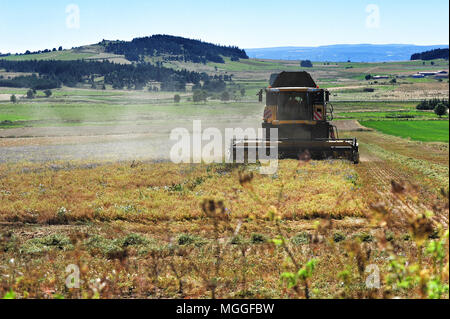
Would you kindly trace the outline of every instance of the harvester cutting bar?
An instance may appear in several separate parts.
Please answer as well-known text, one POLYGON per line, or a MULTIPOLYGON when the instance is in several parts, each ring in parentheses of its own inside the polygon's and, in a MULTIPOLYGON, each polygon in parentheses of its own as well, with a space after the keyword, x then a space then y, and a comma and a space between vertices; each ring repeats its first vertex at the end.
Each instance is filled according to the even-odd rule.
POLYGON ((290 139, 284 139, 286 140, 280 139, 280 147, 297 147, 310 150, 314 150, 331 149, 329 150, 338 149, 353 149, 358 150, 358 144, 356 139, 316 139, 312 140, 290 139))
POLYGON ((278 158, 290 157, 297 158, 303 153, 308 152, 313 159, 334 158, 345 158, 355 163, 359 163, 359 147, 356 139, 320 139, 310 140, 288 139, 281 139, 277 141, 260 140, 256 139, 254 140, 233 140, 231 147, 230 157, 235 161, 251 158, 259 158, 259 153, 264 152, 272 157, 278 153, 278 158))

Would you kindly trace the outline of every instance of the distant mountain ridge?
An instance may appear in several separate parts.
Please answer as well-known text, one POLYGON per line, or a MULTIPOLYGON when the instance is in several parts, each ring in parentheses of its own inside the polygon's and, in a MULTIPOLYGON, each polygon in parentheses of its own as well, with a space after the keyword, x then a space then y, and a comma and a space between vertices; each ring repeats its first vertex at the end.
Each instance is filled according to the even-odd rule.
POLYGON ((267 48, 245 49, 247 55, 251 58, 282 60, 307 60, 322 62, 344 62, 349 60, 353 62, 381 62, 404 61, 410 60, 411 56, 416 53, 442 48, 448 48, 450 45, 437 45, 423 46, 415 45, 393 44, 384 45, 362 44, 353 45, 333 45, 314 47, 281 47, 267 48))

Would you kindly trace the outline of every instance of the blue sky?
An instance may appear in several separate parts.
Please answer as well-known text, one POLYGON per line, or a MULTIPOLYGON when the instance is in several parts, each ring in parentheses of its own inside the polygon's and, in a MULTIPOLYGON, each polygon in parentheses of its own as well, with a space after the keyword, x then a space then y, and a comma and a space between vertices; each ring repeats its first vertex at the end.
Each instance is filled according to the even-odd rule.
POLYGON ((448 44, 449 32, 449 2, 445 0, 430 0, 426 1, 410 0, 323 0, 319 1, 289 0, 268 1, 264 0, 229 0, 225 1, 185 0, 152 1, 134 0, 42 0, 38 1, 20 0, 0 0, 0 52, 22 52, 28 49, 33 50, 57 47, 61 45, 66 48, 99 42, 103 39, 114 39, 129 40, 135 37, 157 34, 178 35, 226 45, 237 45, 243 48, 254 48, 284 46, 316 46, 320 45, 368 43, 381 44, 393 43, 429 45, 434 44, 448 44), (74 3, 79 10, 79 23, 73 17, 74 11, 66 12, 67 6, 74 3))

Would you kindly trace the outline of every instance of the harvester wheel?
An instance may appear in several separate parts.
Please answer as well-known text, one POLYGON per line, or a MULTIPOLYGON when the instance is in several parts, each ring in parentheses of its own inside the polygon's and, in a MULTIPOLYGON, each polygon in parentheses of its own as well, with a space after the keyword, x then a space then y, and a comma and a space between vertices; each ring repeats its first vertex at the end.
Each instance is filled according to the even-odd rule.
POLYGON ((354 164, 359 164, 360 162, 360 157, 359 152, 355 152, 353 155, 353 159, 352 159, 354 164))

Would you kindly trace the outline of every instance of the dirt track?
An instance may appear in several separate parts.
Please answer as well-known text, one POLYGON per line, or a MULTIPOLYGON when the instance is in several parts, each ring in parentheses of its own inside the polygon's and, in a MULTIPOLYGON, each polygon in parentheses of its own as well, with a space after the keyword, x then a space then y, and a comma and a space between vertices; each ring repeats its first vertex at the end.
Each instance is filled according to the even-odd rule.
POLYGON ((10 101, 11 95, 7 94, 0 94, 0 101, 10 101))
POLYGON ((361 125, 358 121, 354 120, 338 120, 331 123, 336 126, 339 131, 350 131, 348 132, 357 131, 374 131, 361 125))
MULTIPOLYGON (((0 129, 0 162, 8 162, 25 161, 42 162, 68 160, 168 160, 170 156, 170 150, 177 141, 170 141, 170 135, 173 128, 184 128, 192 133, 192 121, 182 123, 123 126, 99 126, 28 128, 0 129)), ((224 134, 225 128, 249 127, 254 128, 259 127, 253 122, 230 123, 226 121, 216 123, 203 123, 201 128, 216 127, 224 134)))
POLYGON ((108 137, 103 136, 92 139, 80 137, 47 138, 15 139, 20 146, 8 146, 0 147, 0 162, 12 162, 23 161, 40 162, 80 160, 124 160, 147 159, 152 160, 168 158, 170 147, 168 147, 167 140, 155 137, 141 136, 134 135, 130 136, 108 137))
MULTIPOLYGON (((0 162, 11 162, 24 161, 43 162, 64 160, 133 160, 137 159, 160 160, 169 159, 170 149, 177 142, 169 140, 171 129, 178 127, 180 123, 169 125, 99 126, 65 127, 36 127, 5 129, 0 129, 0 162)), ((346 131, 360 131, 367 130, 356 121, 350 120, 334 121, 340 133, 346 131)), ((213 126, 217 127, 223 132, 226 127, 251 127, 255 128, 259 127, 259 123, 254 122, 242 123, 208 123, 208 127, 213 126)), ((180 126, 192 131, 192 123, 185 123, 180 126)))

